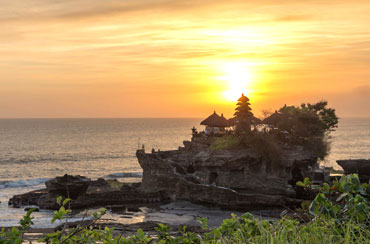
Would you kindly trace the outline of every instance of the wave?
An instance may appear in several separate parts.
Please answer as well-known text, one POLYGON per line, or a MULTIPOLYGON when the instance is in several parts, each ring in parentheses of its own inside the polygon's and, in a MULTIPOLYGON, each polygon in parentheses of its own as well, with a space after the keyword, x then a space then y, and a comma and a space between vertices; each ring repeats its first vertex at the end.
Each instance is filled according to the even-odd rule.
POLYGON ((104 176, 104 178, 114 179, 121 178, 141 178, 142 176, 142 172, 126 172, 124 173, 114 173, 104 176))
POLYGON ((0 181, 0 189, 8 188, 12 188, 25 187, 34 186, 42 184, 51 179, 52 178, 38 178, 34 179, 29 179, 14 181, 0 181))
POLYGON ((100 155, 94 156, 88 155, 90 156, 82 155, 67 155, 69 156, 51 157, 45 156, 47 157, 39 156, 40 157, 35 156, 31 156, 27 158, 17 158, 1 159, 0 161, 0 165, 13 164, 19 164, 36 163, 53 162, 51 163, 72 162, 88 161, 99 160, 120 159, 133 159, 136 157, 132 155, 100 155))
MULTIPOLYGON (((44 183, 53 178, 37 178, 35 179, 25 179, 14 181, 0 181, 0 189, 9 188, 16 188, 25 187, 36 186, 44 183)), ((113 179, 122 178, 139 178, 143 177, 141 172, 126 172, 124 173, 114 173, 104 176, 103 178, 113 179)))

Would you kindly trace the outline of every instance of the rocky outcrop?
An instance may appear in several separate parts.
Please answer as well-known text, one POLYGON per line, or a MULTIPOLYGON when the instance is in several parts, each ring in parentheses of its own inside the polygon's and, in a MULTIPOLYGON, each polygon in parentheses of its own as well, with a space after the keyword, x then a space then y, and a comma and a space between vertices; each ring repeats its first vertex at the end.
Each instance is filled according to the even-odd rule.
POLYGON ((337 162, 343 169, 346 174, 350 174, 357 173, 361 182, 369 182, 370 178, 370 160, 362 159, 354 159, 352 160, 337 160, 337 162))
POLYGON ((76 199, 81 196, 83 196, 86 192, 91 181, 90 179, 80 175, 74 176, 65 174, 64 176, 55 178, 46 182, 45 183, 46 187, 49 197, 53 198, 54 199, 59 196, 61 196, 67 198, 76 199))
MULTIPOLYGON (((113 206, 117 208, 123 208, 128 204, 142 204, 159 202, 163 199, 159 192, 146 193, 140 191, 140 184, 124 184, 120 187, 113 187, 106 181, 100 178, 99 180, 91 182, 84 194, 74 198, 71 200, 68 207, 75 209, 97 207, 109 207, 113 206)), ((51 196, 47 189, 42 189, 23 194, 13 196, 9 201, 8 204, 13 207, 23 207, 31 205, 37 206, 41 209, 57 209, 60 207, 57 203, 55 194, 58 194, 53 191, 51 196)))
POLYGON ((147 153, 142 150, 137 150, 137 157, 143 170, 142 189, 147 192, 153 192, 160 191, 170 199, 184 199, 199 203, 206 203, 233 208, 264 208, 268 206, 284 206, 296 204, 301 201, 296 199, 297 195, 295 184, 298 180, 302 180, 306 177, 314 178, 318 165, 317 160, 299 148, 292 150, 285 150, 280 163, 273 162, 258 154, 251 149, 229 150, 195 150, 189 145, 185 144, 185 149, 181 150, 147 153))
POLYGON ((282 151, 280 160, 270 160, 265 156, 258 153, 251 148, 230 150, 210 150, 209 145, 213 137, 207 138, 199 137, 178 150, 168 151, 154 151, 147 153, 143 150, 138 150, 136 154, 143 171, 142 184, 123 184, 119 182, 109 182, 103 179, 92 181, 86 177, 65 175, 46 182, 46 189, 15 196, 8 201, 10 205, 16 207, 35 205, 42 209, 58 209, 59 205, 55 202, 58 196, 68 197, 73 200, 69 203, 69 208, 86 208, 104 206, 124 207, 128 204, 135 205, 179 199, 191 201, 197 203, 209 204, 229 208, 246 210, 298 205, 306 195, 296 186, 296 182, 308 177, 319 183, 325 181, 326 175, 318 166, 317 159, 300 147, 286 148, 282 151))
POLYGON ((38 202, 40 198, 45 196, 47 195, 47 191, 46 189, 42 189, 40 190, 36 190, 23 194, 13 196, 8 202, 8 205, 17 208, 19 208, 23 206, 29 206, 34 205, 34 206, 38 205, 38 202))

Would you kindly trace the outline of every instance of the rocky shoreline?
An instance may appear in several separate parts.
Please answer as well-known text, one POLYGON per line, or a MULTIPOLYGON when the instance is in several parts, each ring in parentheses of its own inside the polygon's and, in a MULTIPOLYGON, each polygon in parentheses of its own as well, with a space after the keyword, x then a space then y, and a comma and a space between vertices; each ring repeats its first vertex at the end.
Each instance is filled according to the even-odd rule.
MULTIPOLYGON (((306 177, 312 179, 315 185, 330 181, 329 171, 319 166, 317 159, 299 147, 284 149, 281 161, 277 163, 267 159, 251 149, 219 150, 209 150, 207 146, 210 143, 203 138, 193 138, 191 142, 184 142, 184 147, 171 151, 154 151, 147 153, 143 150, 137 150, 136 155, 143 170, 142 183, 123 183, 116 180, 92 180, 82 176, 65 175, 45 182, 47 188, 13 196, 8 203, 10 207, 19 208, 28 208, 32 206, 41 209, 55 210, 61 206, 56 202, 57 196, 67 197, 72 199, 67 207, 74 209, 87 209, 104 207, 124 218, 133 220, 127 225, 109 220, 104 224, 116 224, 120 229, 138 225, 149 226, 159 223, 166 223, 166 219, 174 219, 173 223, 167 223, 175 229, 180 223, 197 228, 196 216, 203 216, 217 219, 214 224, 219 225, 223 218, 229 217, 230 211, 243 213, 247 211, 259 216, 270 218, 278 218, 283 210, 294 209, 305 200, 312 199, 313 195, 296 186, 296 182, 301 181, 306 177), (217 214, 206 215, 213 211, 217 214)), ((358 173, 361 181, 368 181, 370 177, 370 160, 337 160, 346 173, 358 173)))
POLYGON ((50 181, 46 181, 46 188, 44 189, 32 191, 27 193, 13 196, 8 203, 9 206, 17 208, 28 206, 36 206, 41 209, 55 210, 59 209, 60 205, 56 201, 57 196, 67 197, 72 199, 69 205, 70 209, 84 209, 98 207, 110 207, 123 208, 128 204, 139 204, 161 202, 161 196, 159 192, 153 193, 147 193, 140 191, 140 183, 121 183, 115 180, 110 180, 108 181, 101 178, 95 181, 87 180, 82 176, 75 176, 65 175, 62 177, 58 177, 50 181), (87 185, 80 188, 76 187, 81 183, 75 180, 75 188, 72 187, 74 183, 68 182, 68 178, 72 178, 79 179, 87 183, 87 185), (65 189, 61 187, 59 193, 56 185, 61 186, 65 185, 65 189), (53 185, 53 181, 58 183, 53 185))

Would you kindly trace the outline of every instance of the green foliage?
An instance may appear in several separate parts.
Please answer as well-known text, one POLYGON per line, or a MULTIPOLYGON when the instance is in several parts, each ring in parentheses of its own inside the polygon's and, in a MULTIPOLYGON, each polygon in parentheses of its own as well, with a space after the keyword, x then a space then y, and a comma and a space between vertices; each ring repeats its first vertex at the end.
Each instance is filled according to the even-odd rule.
MULTIPOLYGON (((103 230, 94 230, 87 227, 89 226, 79 226, 75 228, 67 229, 65 224, 63 229, 46 235, 38 241, 40 242, 47 243, 54 243, 58 244, 65 243, 95 243, 96 241, 100 241, 105 240, 104 243, 120 243, 118 242, 110 242, 115 240, 112 235, 113 229, 106 228, 103 230)), ((54 211, 54 214, 51 223, 53 223, 57 220, 65 220, 66 224, 68 220, 68 214, 71 213, 71 210, 65 208, 65 205, 70 202, 71 199, 67 198, 62 201, 62 197, 60 195, 56 200, 59 205, 61 205, 58 211, 54 211)), ((94 220, 96 221, 102 217, 106 213, 106 209, 102 208, 99 212, 94 212, 93 215, 94 220)))
POLYGON ((119 188, 123 186, 125 184, 122 182, 120 182, 114 179, 115 180, 111 180, 109 179, 105 181, 111 186, 109 187, 115 188, 119 188))
POLYGON ((308 151, 318 158, 322 160, 328 155, 330 149, 328 139, 328 134, 336 128, 338 123, 338 118, 335 113, 335 109, 327 108, 327 101, 321 101, 315 104, 303 104, 299 107, 293 106, 285 106, 281 108, 277 114, 276 122, 274 122, 275 128, 271 130, 265 128, 264 132, 260 132, 256 129, 251 131, 253 115, 248 98, 243 95, 238 101, 235 116, 237 122, 235 135, 226 135, 222 137, 216 138, 210 147, 211 150, 215 150, 232 149, 244 147, 254 148, 257 153, 271 161, 277 163, 281 162, 282 150, 282 145, 289 145, 294 146, 298 145, 302 146, 308 151))
POLYGON ((326 108, 328 104, 327 101, 321 101, 315 104, 309 104, 311 103, 303 104, 302 103, 301 108, 312 112, 319 117, 322 126, 325 131, 335 130, 333 129, 337 127, 339 119, 335 113, 335 109, 330 108, 326 108))
POLYGON ((203 230, 207 230, 208 228, 208 222, 207 218, 197 217, 197 219, 196 217, 197 221, 201 223, 202 227, 203 230))
POLYGON ((246 135, 242 135, 240 138, 241 144, 242 147, 253 148, 257 153, 271 162, 278 164, 281 162, 282 154, 283 148, 282 150, 281 142, 272 134, 267 134, 253 131, 252 133, 246 135))
POLYGON ((251 148, 255 150, 258 154, 270 161, 277 164, 281 163, 282 151, 283 151, 281 143, 274 135, 270 134, 261 133, 256 131, 253 131, 247 134, 237 135, 225 135, 221 137, 217 137, 210 147, 211 150, 222 150, 244 148, 251 148))
POLYGON ((238 148, 240 144, 240 139, 235 135, 224 135, 226 136, 218 137, 217 137, 210 147, 211 150, 218 150, 233 149, 238 148))
POLYGON ((278 221, 267 221, 258 219, 249 214, 246 214, 240 217, 232 216, 232 218, 224 221, 221 226, 204 235, 203 239, 204 243, 298 243, 296 244, 305 243, 368 243, 370 237, 370 233, 369 229, 353 221, 349 221, 341 225, 335 225, 332 220, 323 220, 318 218, 306 224, 302 224, 297 220, 284 217, 278 221))
POLYGON ((335 113, 335 110, 331 108, 327 108, 327 101, 321 101, 315 104, 303 104, 299 107, 293 106, 284 106, 279 111, 281 114, 281 118, 276 126, 279 130, 288 132, 288 135, 284 138, 286 143, 287 142, 294 145, 303 145, 308 150, 314 153, 318 158, 323 159, 328 155, 329 147, 327 140, 328 133, 336 128, 338 123, 338 118, 335 113))
POLYGON ((304 187, 306 188, 310 188, 312 184, 312 180, 311 182, 310 179, 307 177, 306 177, 303 182, 299 181, 295 184, 298 186, 304 187))
MULTIPOLYGON (((370 224, 370 184, 361 184, 357 174, 352 174, 350 175, 343 175, 339 180, 335 180, 331 186, 325 182, 320 188, 320 191, 310 205, 309 209, 309 213, 316 217, 333 219, 340 224, 347 221, 355 221, 358 223, 370 224)), ((312 187, 311 183, 307 177, 304 182, 298 182, 297 185, 308 188, 312 187)))
POLYGON ((20 226, 16 227, 12 227, 10 231, 5 231, 5 227, 4 229, 3 227, 0 233, 0 244, 21 244, 23 241, 23 237, 24 233, 28 230, 33 223, 32 221, 33 217, 31 217, 31 214, 36 210, 33 208, 28 211, 27 212, 25 216, 19 221, 20 226))

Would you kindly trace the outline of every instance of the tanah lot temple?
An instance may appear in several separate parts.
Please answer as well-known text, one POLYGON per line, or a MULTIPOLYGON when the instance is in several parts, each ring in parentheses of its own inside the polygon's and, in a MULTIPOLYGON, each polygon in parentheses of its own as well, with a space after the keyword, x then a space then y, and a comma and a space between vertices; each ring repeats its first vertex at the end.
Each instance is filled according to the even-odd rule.
POLYGON ((200 124, 205 126, 205 133, 206 135, 215 134, 222 134, 225 132, 225 128, 232 126, 230 122, 221 114, 221 116, 216 113, 216 111, 214 111, 214 113, 200 123, 200 124))
MULTIPOLYGON (((218 115, 215 110, 211 115, 201 122, 200 124, 205 126, 204 134, 207 135, 223 135, 223 134, 231 132, 237 124, 238 122, 236 117, 232 118, 229 119, 225 118, 223 114, 219 115, 218 115)), ((257 125, 262 123, 262 121, 254 116, 252 116, 251 119, 252 124, 257 125)), ((242 94, 238 101, 240 102, 240 101, 244 99, 249 99, 242 94)), ((194 136, 195 129, 194 127, 193 130, 193 134, 194 136)))

